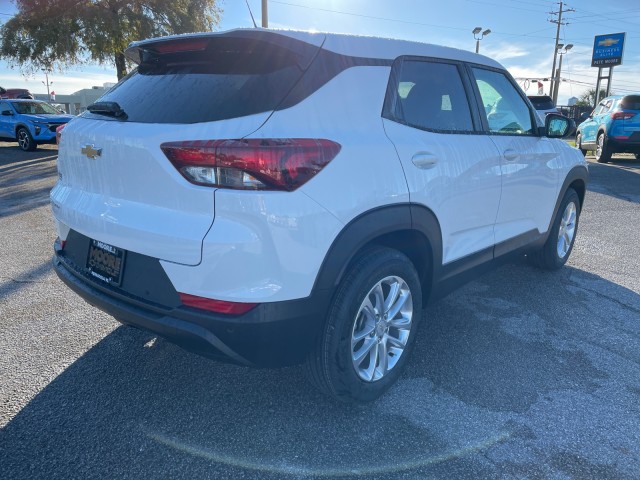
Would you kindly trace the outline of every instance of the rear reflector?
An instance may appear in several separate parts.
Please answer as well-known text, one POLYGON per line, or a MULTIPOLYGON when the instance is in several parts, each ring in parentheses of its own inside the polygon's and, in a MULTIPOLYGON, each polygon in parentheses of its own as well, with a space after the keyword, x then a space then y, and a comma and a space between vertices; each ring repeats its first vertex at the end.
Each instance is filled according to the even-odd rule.
POLYGON ((224 314, 233 314, 237 315, 245 313, 257 306, 259 304, 253 303, 244 303, 232 302, 210 299, 183 293, 179 293, 180 301, 186 306, 224 314))
POLYGON ((611 136, 612 139, 619 140, 628 140, 629 138, 629 136, 611 136))
POLYGON ((195 184, 222 188, 264 190, 278 190, 293 191, 308 181, 319 172, 339 153, 341 145, 326 139, 246 139, 240 140, 189 141, 162 143, 161 148, 167 157, 186 179, 195 184))
POLYGON ((624 120, 632 118, 636 115, 636 113, 630 112, 618 111, 620 112, 614 112, 611 116, 612 119, 617 120, 624 120))

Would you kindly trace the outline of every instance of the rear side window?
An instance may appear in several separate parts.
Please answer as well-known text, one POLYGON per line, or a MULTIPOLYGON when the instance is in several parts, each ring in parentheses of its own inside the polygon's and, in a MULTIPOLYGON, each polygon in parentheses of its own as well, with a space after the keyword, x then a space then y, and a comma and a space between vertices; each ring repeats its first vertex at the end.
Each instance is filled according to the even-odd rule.
POLYGON ((640 110, 640 96, 636 95, 629 95, 622 98, 620 102, 620 106, 622 109, 635 110, 640 110))
POLYGON ((473 124, 469 104, 459 70, 457 65, 453 64, 422 60, 408 60, 404 59, 397 70, 391 91, 391 98, 385 108, 385 117, 421 129, 452 132, 464 132, 473 131, 473 124))
POLYGON ((530 109, 527 104, 510 80, 503 73, 479 68, 472 68, 481 98, 490 132, 493 133, 515 135, 533 135, 535 132, 530 109))
MULTIPOLYGON (((125 114, 120 120, 145 123, 192 123, 207 122, 245 116, 274 110, 297 82, 317 49, 313 47, 302 53, 293 51, 278 45, 253 40, 224 38, 203 40, 191 51, 180 51, 180 46, 176 47, 162 45, 161 52, 154 52, 152 47, 139 53, 140 65, 101 98, 98 102, 116 102, 125 114)), ((102 116, 85 112, 84 117, 106 119, 102 116)))

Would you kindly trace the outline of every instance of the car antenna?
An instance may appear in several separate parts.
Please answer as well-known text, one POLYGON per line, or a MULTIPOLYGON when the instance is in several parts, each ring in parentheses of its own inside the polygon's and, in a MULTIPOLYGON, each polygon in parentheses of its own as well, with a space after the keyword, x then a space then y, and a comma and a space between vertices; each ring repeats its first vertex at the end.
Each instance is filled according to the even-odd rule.
POLYGON ((248 2, 248 0, 245 0, 252 20, 253 22, 254 28, 258 28, 251 10, 250 6, 248 2))

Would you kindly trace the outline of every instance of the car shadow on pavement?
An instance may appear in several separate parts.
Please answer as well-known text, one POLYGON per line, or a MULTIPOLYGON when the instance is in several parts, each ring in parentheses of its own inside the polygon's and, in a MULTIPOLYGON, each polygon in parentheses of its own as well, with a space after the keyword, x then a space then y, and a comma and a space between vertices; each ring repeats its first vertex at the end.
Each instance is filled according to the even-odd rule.
POLYGON ((587 189, 633 203, 640 203, 640 161, 634 159, 621 157, 613 157, 611 161, 607 164, 600 164, 593 161, 589 162, 590 179, 587 189))
POLYGON ((57 156, 57 150, 51 149, 37 150, 33 152, 23 152, 16 147, 15 150, 9 147, 0 147, 0 203, 0 217, 6 217, 34 209, 49 203, 49 192, 56 182, 57 172, 55 160, 57 156))
POLYGON ((209 361, 131 327, 117 328, 63 371, 35 397, 0 432, 0 461, 4 478, 366 478, 487 478, 502 475, 551 477, 563 474, 579 478, 625 478, 640 466, 637 458, 620 452, 638 452, 638 380, 640 295, 592 274, 569 267, 549 275, 522 264, 503 266, 426 309, 424 322, 408 370, 399 383, 377 402, 363 406, 342 405, 317 394, 306 382, 299 367, 276 370, 255 370, 209 361), (600 446, 601 438, 580 409, 602 416, 610 435, 621 434, 611 445, 600 446), (606 460, 596 461, 583 451, 590 448, 605 449, 606 460), (593 400, 615 393, 616 405, 593 400))

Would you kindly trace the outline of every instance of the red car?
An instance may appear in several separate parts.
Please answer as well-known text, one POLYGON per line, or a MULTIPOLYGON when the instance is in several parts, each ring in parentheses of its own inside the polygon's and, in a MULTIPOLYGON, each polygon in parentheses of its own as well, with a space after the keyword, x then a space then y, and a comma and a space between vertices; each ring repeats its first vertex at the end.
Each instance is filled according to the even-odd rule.
POLYGON ((34 97, 28 89, 5 89, 2 87, 0 87, 0 98, 5 99, 33 99, 34 97))

